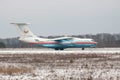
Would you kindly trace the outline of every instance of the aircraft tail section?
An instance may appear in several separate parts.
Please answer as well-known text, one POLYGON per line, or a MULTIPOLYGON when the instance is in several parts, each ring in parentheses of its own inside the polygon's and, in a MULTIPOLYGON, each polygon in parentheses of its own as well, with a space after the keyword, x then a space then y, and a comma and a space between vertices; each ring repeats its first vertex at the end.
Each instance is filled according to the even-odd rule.
POLYGON ((37 36, 33 34, 30 30, 28 26, 30 24, 28 23, 10 23, 13 24, 16 26, 17 26, 18 29, 20 33, 20 37, 37 37, 37 36))

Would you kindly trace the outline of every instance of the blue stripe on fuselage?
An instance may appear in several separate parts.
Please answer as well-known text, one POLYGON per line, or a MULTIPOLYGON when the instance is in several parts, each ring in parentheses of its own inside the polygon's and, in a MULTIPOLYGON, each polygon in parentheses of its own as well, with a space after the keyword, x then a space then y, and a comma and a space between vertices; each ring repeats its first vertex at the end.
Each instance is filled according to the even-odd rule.
POLYGON ((86 48, 91 47, 95 47, 97 45, 95 44, 42 44, 38 45, 41 46, 49 48, 84 48, 82 47, 86 48))

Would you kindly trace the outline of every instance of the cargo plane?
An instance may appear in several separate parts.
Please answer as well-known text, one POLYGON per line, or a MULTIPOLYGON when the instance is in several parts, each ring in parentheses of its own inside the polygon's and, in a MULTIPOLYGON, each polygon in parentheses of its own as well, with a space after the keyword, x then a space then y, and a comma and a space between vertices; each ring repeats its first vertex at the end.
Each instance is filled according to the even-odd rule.
POLYGON ((16 26, 17 26, 18 29, 20 33, 20 37, 19 40, 27 43, 34 44, 35 44, 42 47, 51 48, 57 50, 63 50, 67 48, 82 48, 83 51, 85 48, 89 48, 94 47, 96 46, 97 42, 96 42, 92 39, 87 38, 83 38, 69 37, 63 37, 51 39, 43 38, 41 38, 37 36, 32 33, 28 26, 29 23, 10 23, 13 24, 16 26))

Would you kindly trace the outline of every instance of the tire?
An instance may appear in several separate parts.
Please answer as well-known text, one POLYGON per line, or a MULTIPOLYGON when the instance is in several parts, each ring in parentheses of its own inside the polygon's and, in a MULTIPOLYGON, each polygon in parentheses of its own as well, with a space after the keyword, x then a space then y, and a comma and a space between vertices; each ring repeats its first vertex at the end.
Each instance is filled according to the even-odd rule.
POLYGON ((59 50, 59 48, 55 48, 55 50, 59 50))
POLYGON ((85 48, 82 48, 83 51, 85 48))
POLYGON ((64 48, 60 48, 60 50, 64 50, 64 48))

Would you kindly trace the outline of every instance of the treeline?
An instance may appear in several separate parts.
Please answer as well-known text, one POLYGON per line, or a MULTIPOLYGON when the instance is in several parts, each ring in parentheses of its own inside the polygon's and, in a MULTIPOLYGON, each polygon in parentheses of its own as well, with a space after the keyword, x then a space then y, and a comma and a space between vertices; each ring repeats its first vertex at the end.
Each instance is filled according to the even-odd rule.
MULTIPOLYGON (((101 33, 99 34, 94 34, 96 35, 91 34, 81 35, 70 35, 71 37, 86 38, 91 38, 94 39, 97 43, 98 41, 97 47, 120 47, 120 34, 111 34, 105 33, 101 33)), ((34 47, 38 47, 38 46, 25 43, 18 40, 20 38, 16 37, 18 38, 10 38, 4 39, 0 39, 0 48, 25 48, 34 47)), ((53 38, 64 37, 62 36, 49 36, 47 37, 44 38, 53 38)), ((42 37, 41 35, 40 37, 42 37)))

